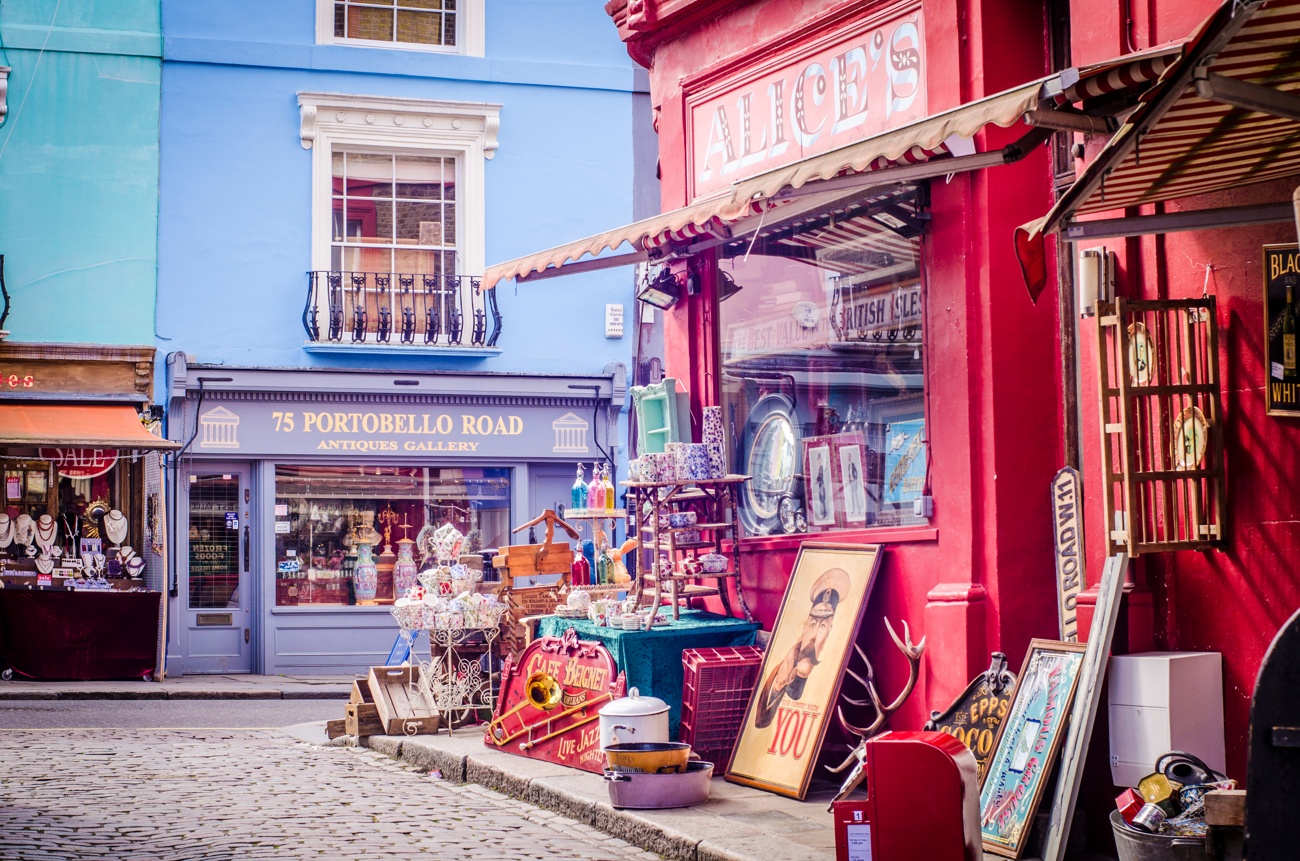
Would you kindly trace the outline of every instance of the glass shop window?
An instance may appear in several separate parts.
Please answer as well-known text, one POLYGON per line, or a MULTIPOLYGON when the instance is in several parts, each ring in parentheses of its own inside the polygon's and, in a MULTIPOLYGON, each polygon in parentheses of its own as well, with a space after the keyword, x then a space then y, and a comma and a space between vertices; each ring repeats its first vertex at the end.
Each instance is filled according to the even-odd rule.
POLYGON ((914 189, 886 194, 854 208, 814 214, 723 247, 719 262, 721 280, 719 322, 724 412, 729 426, 733 471, 752 476, 741 495, 741 516, 748 535, 785 534, 926 523, 913 504, 929 494, 929 462, 924 403, 924 309, 920 248, 923 219, 914 189))
POLYGON ((277 606, 391 604, 395 598, 394 569, 406 551, 421 571, 431 563, 430 537, 438 527, 450 523, 465 536, 463 555, 509 544, 511 469, 472 467, 442 468, 366 466, 282 466, 277 467, 274 518, 277 606), (368 561, 375 565, 374 599, 367 596, 370 585, 364 581, 358 598, 357 566, 368 561))

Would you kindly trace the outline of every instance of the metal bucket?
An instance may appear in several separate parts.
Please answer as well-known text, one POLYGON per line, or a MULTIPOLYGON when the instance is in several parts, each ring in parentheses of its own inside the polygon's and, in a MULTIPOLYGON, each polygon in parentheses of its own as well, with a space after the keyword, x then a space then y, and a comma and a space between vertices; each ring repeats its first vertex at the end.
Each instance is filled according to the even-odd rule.
POLYGON ((1119 861, 1205 861, 1206 855, 1204 841, 1198 838, 1178 837, 1143 832, 1127 826, 1119 812, 1115 809, 1110 815, 1119 861))

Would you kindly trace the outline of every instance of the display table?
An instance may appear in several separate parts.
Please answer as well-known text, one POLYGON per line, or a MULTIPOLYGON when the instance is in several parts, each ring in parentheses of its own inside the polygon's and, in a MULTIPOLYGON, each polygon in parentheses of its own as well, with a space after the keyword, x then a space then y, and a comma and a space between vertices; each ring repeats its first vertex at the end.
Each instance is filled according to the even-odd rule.
POLYGON ((539 621, 538 636, 560 636, 566 629, 573 628, 580 639, 599 642, 610 651, 619 670, 626 674, 627 689, 637 688, 640 694, 658 697, 669 705, 669 738, 676 739, 681 715, 683 678, 682 652, 686 649, 753 645, 760 623, 694 610, 683 610, 677 622, 644 630, 631 631, 597 626, 589 621, 547 616, 539 621))
POLYGON ((160 612, 160 592, 38 590, 7 588, 0 590, 0 662, 20 675, 39 680, 96 680, 142 678, 153 674, 160 612))

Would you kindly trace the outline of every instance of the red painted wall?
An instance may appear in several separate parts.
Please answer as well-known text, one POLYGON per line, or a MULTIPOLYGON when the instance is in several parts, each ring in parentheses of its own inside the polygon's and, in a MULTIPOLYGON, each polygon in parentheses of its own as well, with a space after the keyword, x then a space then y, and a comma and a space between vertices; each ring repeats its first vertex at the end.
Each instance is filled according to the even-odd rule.
MULTIPOLYGON (((1062 461, 1055 300, 1050 289, 1034 307, 1027 299, 1009 238, 1014 227, 1042 214, 1051 204, 1049 155, 1044 147, 1013 167, 932 182, 932 223, 925 240, 927 401, 936 515, 929 529, 824 533, 817 538, 887 544, 876 587, 864 617, 862 643, 874 661, 883 696, 888 696, 905 682, 906 663, 895 653, 880 619, 907 620, 915 638, 928 637, 922 681, 895 726, 919 727, 931 709, 943 709, 997 649, 1007 652, 1017 669, 1031 638, 1056 636, 1048 485, 1062 461)), ((687 204, 683 81, 733 61, 754 62, 782 46, 816 38, 819 21, 840 20, 842 25, 890 5, 818 0, 762 0, 744 4, 698 4, 716 12, 652 46, 651 89, 658 120, 664 209, 687 204)), ((1019 0, 924 0, 928 108, 932 114, 1045 75, 1043 4, 1019 0)), ((707 318, 708 289, 666 315, 666 363, 669 374, 688 381, 694 403, 717 403, 707 370, 714 348, 707 318)), ((746 539, 743 548, 744 587, 758 617, 769 627, 777 612, 797 550, 799 538, 746 539)), ((1024 129, 994 130, 977 142, 981 150, 1002 146, 1022 134, 1024 129)), ((635 35, 643 51, 655 38, 635 35)))
MULTIPOLYGON (((1224 655, 1225 729, 1229 776, 1245 781, 1250 700, 1260 662, 1275 633, 1300 604, 1300 574, 1293 560, 1300 540, 1300 496, 1293 489, 1300 476, 1300 419, 1266 416, 1264 402, 1262 245, 1297 241, 1293 224, 1214 230, 1088 243, 1084 247, 1103 245, 1119 254, 1118 291, 1129 298, 1199 297, 1204 290, 1217 297, 1225 440, 1227 450, 1228 538, 1227 550, 1144 555, 1133 564, 1141 600, 1151 601, 1150 645, 1159 650, 1219 651, 1224 655)), ((1098 581, 1104 559, 1095 324, 1085 320, 1080 339, 1082 429, 1090 582, 1098 581)), ((1135 23, 1132 46, 1138 49, 1189 35, 1220 4, 1203 0, 1135 2, 1135 23)), ((1124 52, 1120 5, 1076 0, 1072 45, 1075 63, 1085 63, 1124 52)), ((1287 200, 1295 184, 1283 182, 1248 187, 1169 205, 1167 211, 1191 210, 1287 200)), ((1129 214, 1155 213, 1153 206, 1129 214)), ((1090 154, 1102 142, 1090 142, 1090 154)))

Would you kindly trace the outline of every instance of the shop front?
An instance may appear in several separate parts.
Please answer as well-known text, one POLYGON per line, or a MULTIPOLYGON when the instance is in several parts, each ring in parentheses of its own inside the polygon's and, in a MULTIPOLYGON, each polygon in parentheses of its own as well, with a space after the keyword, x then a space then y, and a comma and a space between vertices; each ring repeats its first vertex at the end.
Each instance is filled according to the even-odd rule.
POLYGON ((463 561, 482 565, 482 553, 512 544, 512 529, 540 510, 567 505, 575 462, 614 460, 625 381, 621 365, 598 377, 243 369, 189 364, 178 354, 168 362, 173 403, 168 435, 183 446, 178 468, 176 618, 169 647, 172 673, 353 673, 385 662, 398 632, 391 609, 427 558, 431 533, 449 523, 464 536, 463 561))
POLYGON ((5 677, 44 679, 149 678, 161 672, 166 572, 166 537, 162 453, 177 446, 151 432, 148 406, 154 350, 148 347, 0 343, 0 467, 3 477, 3 509, 0 513, 0 632, 5 677))

